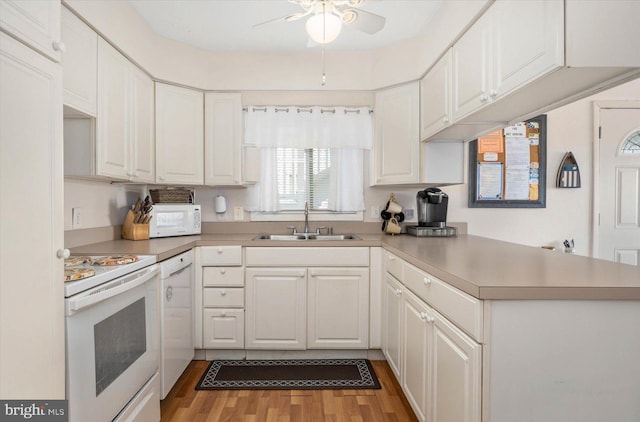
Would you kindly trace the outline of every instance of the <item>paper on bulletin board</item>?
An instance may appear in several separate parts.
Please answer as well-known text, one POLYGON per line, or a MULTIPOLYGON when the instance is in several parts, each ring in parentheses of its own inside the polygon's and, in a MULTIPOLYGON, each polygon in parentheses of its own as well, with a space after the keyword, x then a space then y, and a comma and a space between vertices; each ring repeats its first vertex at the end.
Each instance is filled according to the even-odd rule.
POLYGON ((506 173, 505 196, 505 200, 529 200, 529 169, 515 168, 507 168, 506 173))
POLYGON ((498 131, 493 132, 479 138, 478 139, 478 154, 491 153, 501 153, 504 151, 502 133, 499 129, 498 131))
POLYGON ((506 166, 507 169, 529 169, 530 165, 530 147, 529 140, 525 137, 507 137, 505 142, 506 146, 505 156, 506 166))
POLYGON ((502 180, 503 172, 503 163, 479 163, 478 167, 477 188, 477 200, 502 200, 503 178, 502 180))

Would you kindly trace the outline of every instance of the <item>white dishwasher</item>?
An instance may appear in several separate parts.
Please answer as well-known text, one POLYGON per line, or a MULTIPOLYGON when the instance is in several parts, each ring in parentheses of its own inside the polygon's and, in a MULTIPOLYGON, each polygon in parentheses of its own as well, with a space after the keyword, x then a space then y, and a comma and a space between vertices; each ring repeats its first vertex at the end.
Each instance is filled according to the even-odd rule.
POLYGON ((161 335, 160 360, 161 392, 161 399, 165 398, 177 380, 194 357, 193 318, 193 281, 194 277, 193 260, 194 255, 192 250, 160 262, 161 301, 160 314, 161 335))

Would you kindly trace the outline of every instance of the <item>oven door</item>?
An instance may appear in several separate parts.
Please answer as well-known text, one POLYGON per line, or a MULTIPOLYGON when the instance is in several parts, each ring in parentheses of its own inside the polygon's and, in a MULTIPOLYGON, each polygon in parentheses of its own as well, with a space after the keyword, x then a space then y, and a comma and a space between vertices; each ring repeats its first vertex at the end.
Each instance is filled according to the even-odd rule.
POLYGON ((70 421, 111 421, 158 370, 159 337, 158 310, 158 265, 153 265, 66 299, 67 373, 67 395, 70 421))

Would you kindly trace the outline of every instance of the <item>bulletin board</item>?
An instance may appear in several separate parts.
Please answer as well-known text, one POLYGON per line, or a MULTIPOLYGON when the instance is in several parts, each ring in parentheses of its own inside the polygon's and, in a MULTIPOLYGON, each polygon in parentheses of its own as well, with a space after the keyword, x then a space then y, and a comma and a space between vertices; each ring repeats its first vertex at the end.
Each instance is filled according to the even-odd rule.
POLYGON ((469 186, 468 207, 474 208, 546 208, 546 115, 542 115, 483 136, 469 143, 469 186))

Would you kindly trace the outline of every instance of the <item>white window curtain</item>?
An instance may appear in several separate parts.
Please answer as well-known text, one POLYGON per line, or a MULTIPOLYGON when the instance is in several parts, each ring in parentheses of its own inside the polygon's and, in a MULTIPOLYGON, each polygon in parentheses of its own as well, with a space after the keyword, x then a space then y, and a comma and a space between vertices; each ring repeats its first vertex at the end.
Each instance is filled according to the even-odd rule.
POLYGON ((329 199, 328 210, 338 212, 355 212, 364 210, 364 174, 363 150, 371 149, 373 140, 372 120, 369 107, 302 107, 248 106, 245 116, 245 144, 260 147, 261 161, 260 178, 258 183, 249 189, 248 211, 271 212, 280 211, 276 166, 277 148, 327 148, 331 150, 331 164, 329 180, 329 199))

